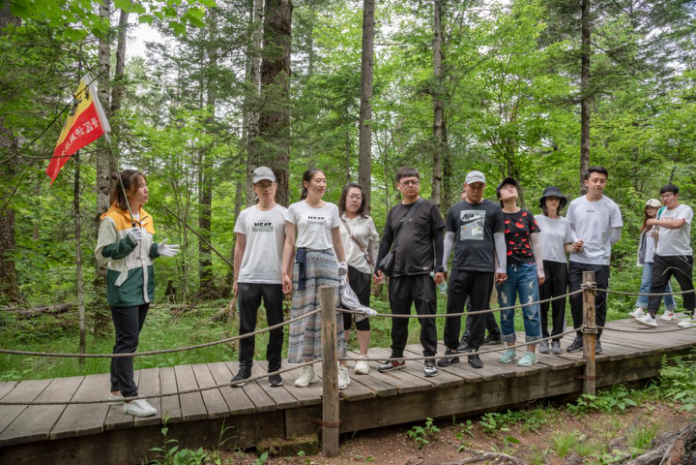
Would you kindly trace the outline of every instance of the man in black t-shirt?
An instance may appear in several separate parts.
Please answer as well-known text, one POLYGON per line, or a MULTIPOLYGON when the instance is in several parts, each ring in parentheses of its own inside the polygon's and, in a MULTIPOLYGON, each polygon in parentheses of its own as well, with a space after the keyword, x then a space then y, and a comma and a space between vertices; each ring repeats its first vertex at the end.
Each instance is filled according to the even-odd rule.
MULTIPOLYGON (((394 243, 394 265, 389 284, 389 297, 391 310, 395 314, 410 314, 413 303, 418 314, 435 315, 437 310, 436 284, 444 283, 443 254, 443 239, 442 232, 444 224, 438 208, 434 203, 420 198, 420 177, 418 171, 413 168, 404 167, 399 170, 396 177, 396 186, 403 196, 403 201, 392 208, 388 215, 377 261, 378 265, 374 278, 376 283, 384 279, 380 265, 394 243), (434 280, 429 274, 435 270, 434 280)), ((402 358, 408 337, 408 318, 393 318, 392 323, 392 358, 402 358)), ((421 325, 420 339, 424 356, 434 356, 437 352, 437 342, 436 325, 433 318, 418 319, 421 325)), ((383 372, 405 368, 405 361, 391 361, 380 366, 378 371, 383 372)), ((426 360, 424 371, 426 377, 436 376, 438 371, 434 360, 426 360)))
MULTIPOLYGON (((465 186, 468 199, 452 206, 447 216, 444 250, 444 264, 454 248, 454 256, 449 279, 447 314, 461 313, 468 298, 471 304, 471 312, 488 310, 494 280, 501 282, 506 279, 506 251, 504 233, 505 229, 502 210, 498 204, 484 199, 485 175, 479 171, 473 171, 467 174, 465 186), (498 265, 496 269, 496 256, 498 265)), ((469 364, 475 368, 480 368, 484 365, 476 353, 484 342, 487 314, 472 314, 471 329, 466 341, 469 364)), ((461 317, 446 318, 444 341, 447 347, 444 358, 437 363, 443 367, 460 361, 457 357, 461 324, 461 317)))

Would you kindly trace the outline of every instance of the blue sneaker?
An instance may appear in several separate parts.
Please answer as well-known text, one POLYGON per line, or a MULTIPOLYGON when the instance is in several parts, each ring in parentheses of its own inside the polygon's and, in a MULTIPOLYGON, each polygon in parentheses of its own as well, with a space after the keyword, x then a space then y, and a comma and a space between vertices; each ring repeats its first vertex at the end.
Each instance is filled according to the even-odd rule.
POLYGON ((499 359, 499 362, 502 363, 506 364, 518 359, 517 353, 516 353, 515 349, 507 349, 504 353, 499 359))
POLYGON ((537 359, 536 355, 532 352, 530 351, 526 351, 524 355, 519 361, 517 365, 519 366, 526 367, 531 366, 537 363, 537 359))

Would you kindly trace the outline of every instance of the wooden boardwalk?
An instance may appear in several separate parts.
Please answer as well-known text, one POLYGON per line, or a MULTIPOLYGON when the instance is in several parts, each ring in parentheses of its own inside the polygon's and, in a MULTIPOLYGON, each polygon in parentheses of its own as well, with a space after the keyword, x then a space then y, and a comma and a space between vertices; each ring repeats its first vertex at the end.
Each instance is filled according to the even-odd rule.
MULTIPOLYGON (((161 430, 164 416, 169 418, 169 438, 177 439, 183 447, 217 447, 224 427, 225 448, 247 448, 268 437, 291 437, 320 431, 316 420, 321 418, 322 383, 301 389, 292 384, 299 374, 299 370, 283 374, 284 387, 271 388, 265 379, 249 383, 242 388, 228 387, 197 393, 150 400, 160 413, 157 417, 139 419, 123 415, 122 407, 103 404, 57 406, 0 406, 0 463, 40 463, 121 464, 140 463, 153 447, 162 446, 161 430)), ((537 399, 578 394, 582 391, 583 354, 567 354, 559 355, 539 355, 539 364, 528 368, 499 364, 496 353, 481 355, 486 367, 479 370, 472 369, 465 361, 441 370, 436 378, 424 378, 422 362, 409 362, 405 370, 382 374, 377 372, 375 362, 370 375, 351 375, 352 383, 341 395, 341 432, 349 432, 458 414, 475 414, 537 399)), ((653 377, 658 374, 663 355, 687 354, 696 343, 696 329, 669 333, 659 333, 643 330, 630 319, 610 322, 607 327, 641 332, 627 333, 606 330, 602 338, 604 354, 597 357, 598 387, 653 377)), ((105 398, 109 389, 109 375, 102 375, 0 383, 0 401, 62 401, 105 398)), ((136 372, 140 394, 168 393, 229 382, 238 367, 236 361, 147 369, 136 372)), ((370 357, 389 357, 390 349, 370 349, 370 357)), ((405 357, 422 355, 420 345, 409 345, 405 357)), ((253 376, 266 373, 266 362, 254 364, 253 376)), ((658 330, 677 329, 676 322, 661 323, 658 330)), ((571 336, 565 336, 563 348, 570 344, 571 336)))

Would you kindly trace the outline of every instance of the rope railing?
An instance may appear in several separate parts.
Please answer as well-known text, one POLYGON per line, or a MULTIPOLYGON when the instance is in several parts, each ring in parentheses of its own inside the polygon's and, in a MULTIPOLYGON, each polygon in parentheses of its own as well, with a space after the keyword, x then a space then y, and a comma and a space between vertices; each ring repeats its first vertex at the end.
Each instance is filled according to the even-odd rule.
POLYGON ((644 296, 649 297, 654 296, 658 296, 662 297, 671 295, 672 296, 688 294, 695 293, 696 289, 683 291, 678 291, 659 293, 643 293, 637 292, 619 291, 607 289, 597 288, 594 290, 601 292, 609 294, 621 295, 628 296, 644 296))
POLYGON ((231 342, 274 330, 318 313, 322 310, 318 309, 308 313, 272 326, 241 335, 191 346, 169 349, 129 353, 109 354, 89 354, 67 353, 53 353, 0 349, 0 354, 11 355, 38 356, 64 358, 123 358, 141 356, 147 356, 164 354, 180 352, 204 348, 231 342))

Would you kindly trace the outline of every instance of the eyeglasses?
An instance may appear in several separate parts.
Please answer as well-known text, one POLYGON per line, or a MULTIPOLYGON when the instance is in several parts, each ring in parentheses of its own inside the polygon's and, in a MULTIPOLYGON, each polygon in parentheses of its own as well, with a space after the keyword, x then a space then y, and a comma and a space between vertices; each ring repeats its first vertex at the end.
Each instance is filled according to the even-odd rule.
POLYGON ((353 200, 362 200, 363 198, 363 196, 359 194, 355 195, 350 195, 349 194, 348 199, 353 200))
POLYGON ((405 182, 400 182, 399 184, 404 187, 411 187, 411 186, 415 187, 419 185, 420 185, 420 181, 409 181, 405 182))

